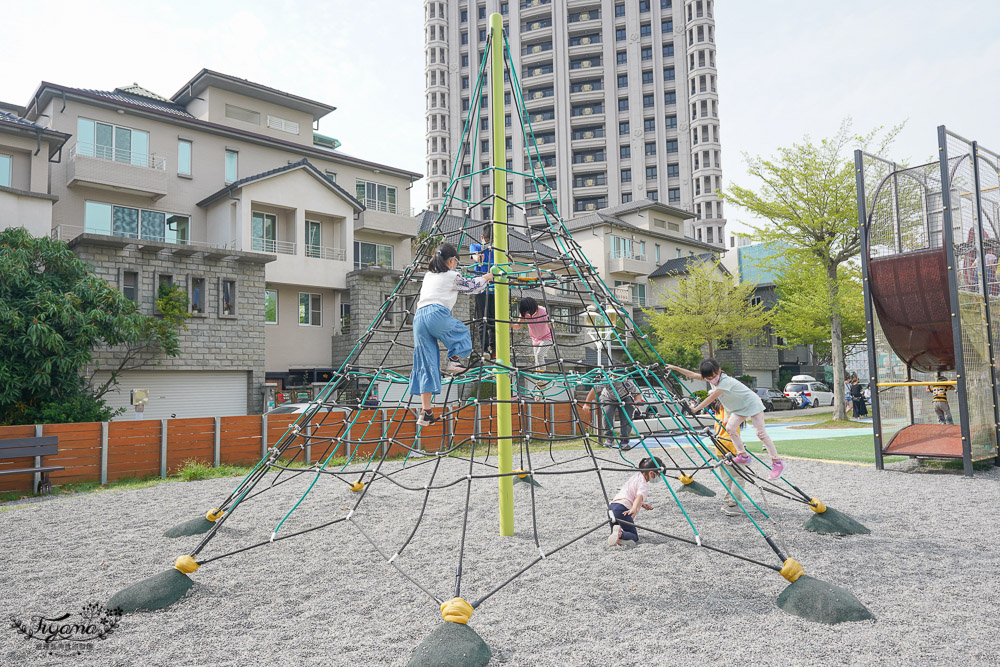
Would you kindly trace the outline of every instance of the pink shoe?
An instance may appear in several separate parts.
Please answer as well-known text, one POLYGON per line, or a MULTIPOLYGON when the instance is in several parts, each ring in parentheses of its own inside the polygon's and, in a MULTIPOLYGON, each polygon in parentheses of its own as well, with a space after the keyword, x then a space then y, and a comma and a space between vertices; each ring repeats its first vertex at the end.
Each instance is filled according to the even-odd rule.
POLYGON ((776 479, 780 477, 782 473, 784 466, 783 462, 780 460, 773 460, 772 463, 771 471, 768 479, 776 479))
POLYGON ((733 459, 734 463, 741 465, 749 463, 750 457, 748 453, 743 453, 738 455, 733 459))

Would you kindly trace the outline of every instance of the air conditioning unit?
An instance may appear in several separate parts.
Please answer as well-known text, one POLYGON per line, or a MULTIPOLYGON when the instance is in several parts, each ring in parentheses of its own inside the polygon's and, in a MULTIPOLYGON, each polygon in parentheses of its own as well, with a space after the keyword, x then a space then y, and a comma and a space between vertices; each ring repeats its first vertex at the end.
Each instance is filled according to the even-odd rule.
POLYGON ((594 160, 594 156, 592 155, 587 155, 585 156, 584 157, 584 162, 593 162, 594 160))
POLYGON ((543 144, 546 142, 545 137, 539 136, 540 137, 536 137, 536 142, 539 144, 543 144))
POLYGON ((591 43, 591 39, 589 36, 585 36, 580 39, 579 44, 582 45, 587 45, 591 43))
POLYGON ((588 12, 584 12, 579 15, 579 20, 582 21, 586 21, 590 19, 590 15, 588 12))
POLYGON ((530 29, 532 30, 536 30, 540 28, 541 27, 541 23, 539 22, 535 22, 531 24, 530 29))
POLYGON ((591 178, 589 178, 585 180, 585 186, 594 186, 595 184, 595 179, 591 178))
POLYGON ((541 45, 535 45, 531 47, 531 53, 537 53, 541 52, 542 48, 541 45))
POLYGON ((587 68, 591 67, 592 63, 593 62, 589 60, 585 60, 581 62, 581 68, 587 68))
POLYGON ((587 131, 582 134, 584 139, 590 139, 594 138, 594 132, 592 131, 587 131))
POLYGON ((583 116, 584 115, 591 115, 593 112, 593 108, 589 107, 585 107, 582 111, 583 116))
POLYGON ((539 99, 545 96, 543 91, 535 91, 532 96, 535 99, 539 99))
POLYGON ((536 122, 540 122, 544 119, 542 114, 538 114, 537 116, 536 114, 535 120, 536 122))
POLYGON ((589 203, 585 205, 585 210, 592 211, 597 209, 596 204, 592 203, 589 203))
POLYGON ((537 68, 533 70, 533 74, 534 76, 538 76, 542 74, 543 72, 542 68, 537 68))
POLYGON ((580 89, 584 92, 588 92, 592 90, 593 90, 593 84, 587 83, 588 84, 583 84, 580 89))

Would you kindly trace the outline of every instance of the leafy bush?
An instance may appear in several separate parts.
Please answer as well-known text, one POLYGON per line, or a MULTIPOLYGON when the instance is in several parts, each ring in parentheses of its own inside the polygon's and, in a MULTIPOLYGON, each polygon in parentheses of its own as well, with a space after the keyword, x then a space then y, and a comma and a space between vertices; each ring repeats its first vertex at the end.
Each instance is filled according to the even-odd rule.
POLYGON ((697 390, 691 393, 700 401, 705 399, 708 395, 708 390, 697 390))
POLYGON ((182 468, 177 472, 177 476, 186 482, 204 480, 214 476, 212 466, 206 462, 196 459, 188 459, 183 462, 182 468))

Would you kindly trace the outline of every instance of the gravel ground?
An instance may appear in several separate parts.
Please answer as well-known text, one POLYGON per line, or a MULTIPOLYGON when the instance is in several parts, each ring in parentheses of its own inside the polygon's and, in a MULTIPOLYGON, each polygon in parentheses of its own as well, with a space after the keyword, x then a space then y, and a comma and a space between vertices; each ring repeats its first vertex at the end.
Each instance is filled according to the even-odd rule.
MULTIPOLYGON (((607 548, 604 527, 530 569, 479 607, 470 622, 493 649, 495 665, 575 665, 664 664, 682 659, 697 664, 996 664, 1000 561, 999 470, 981 473, 969 481, 955 474, 928 475, 807 461, 792 461, 787 473, 796 484, 870 527, 872 535, 841 538, 816 535, 800 528, 811 513, 801 505, 771 500, 775 539, 815 577, 849 588, 876 615, 877 621, 830 626, 811 623, 780 611, 774 603, 786 582, 770 570, 648 533, 636 547, 607 548)), ((48 655, 7 627, 0 633, 0 664, 219 665, 401 665, 441 620, 436 604, 383 560, 355 526, 340 524, 204 565, 196 574, 191 594, 165 611, 127 615, 115 633, 82 656, 48 655)), ((99 492, 7 507, 0 515, 6 565, 0 571, 0 590, 4 611, 21 619, 75 610, 170 566, 177 555, 192 548, 197 539, 166 540, 159 533, 174 523, 203 513, 226 497, 235 479, 171 483, 140 490, 99 492)), ((497 538, 496 480, 474 483, 462 592, 470 600, 478 598, 535 558, 528 485, 515 484, 516 536, 497 538)), ((434 492, 419 530, 397 563, 430 591, 444 599, 453 596, 465 483, 434 492)), ((599 524, 605 512, 596 474, 545 476, 536 492, 539 535, 546 551, 599 524)), ((407 537, 420 510, 422 495, 379 481, 352 519, 389 554, 407 537)), ((238 509, 201 556, 207 557, 263 540, 302 491, 301 483, 281 485, 238 509)), ((720 499, 684 496, 686 506, 706 542, 774 563, 748 519, 722 516, 720 499)), ((279 535, 343 515, 356 497, 344 486, 324 479, 285 525, 279 535)), ((640 517, 652 527, 688 537, 691 533, 662 483, 650 486, 655 510, 640 517)), ((395 478, 422 488, 434 467, 431 462, 395 478)), ((469 465, 446 460, 435 480, 460 478, 469 465)), ((627 474, 604 473, 612 495, 627 474)))

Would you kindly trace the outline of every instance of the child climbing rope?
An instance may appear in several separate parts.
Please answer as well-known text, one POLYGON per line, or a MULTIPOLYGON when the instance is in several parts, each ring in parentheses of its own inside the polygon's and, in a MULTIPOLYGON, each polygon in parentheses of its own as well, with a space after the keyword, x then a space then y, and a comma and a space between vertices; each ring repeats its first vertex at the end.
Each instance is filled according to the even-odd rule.
MULTIPOLYGON (((927 387, 927 391, 933 395, 932 402, 939 424, 954 424, 947 396, 947 392, 955 389, 952 385, 940 384, 942 385, 931 385, 927 387)), ((939 373, 936 379, 941 382, 945 382, 945 377, 939 373)))
POLYGON ((715 389, 692 411, 696 413, 719 399, 728 414, 726 427, 738 452, 733 461, 740 465, 748 463, 750 458, 739 434, 740 425, 749 418, 758 436, 766 448, 771 458, 771 468, 770 479, 775 479, 781 476, 784 466, 769 435, 764 428, 764 407, 759 395, 744 384, 722 372, 719 363, 714 359, 704 359, 700 365, 699 372, 694 372, 669 364, 665 368, 679 373, 691 379, 708 381, 715 389))
MULTIPOLYGON (((553 335, 546 309, 538 304, 533 297, 523 297, 518 304, 520 319, 511 325, 512 329, 519 330, 526 324, 532 343, 533 355, 535 364, 532 372, 544 372, 546 359, 549 353, 553 348, 553 335)), ((535 384, 540 389, 544 389, 548 382, 542 380, 538 380, 535 384)))
MULTIPOLYGON (((738 453, 725 426, 727 415, 725 410, 720 401, 716 400, 711 406, 716 418, 715 437, 716 453, 719 459, 723 461, 723 465, 738 468, 742 470, 743 466, 732 462, 726 458, 727 454, 737 455, 738 453)), ((731 494, 727 496, 721 509, 722 513, 728 516, 738 516, 742 514, 736 507, 743 499, 743 494, 740 485, 732 478, 739 473, 730 470, 729 472, 723 471, 721 475, 725 486, 731 494)), ((738 428, 743 429, 743 422, 738 428)))
POLYGON ((616 546, 623 540, 638 542, 639 538, 634 523, 641 509, 652 510, 652 506, 644 501, 649 497, 648 482, 656 477, 663 465, 659 457, 643 458, 638 465, 639 471, 630 477, 614 497, 609 506, 609 512, 613 518, 612 530, 608 540, 609 546, 616 546))
MULTIPOLYGON (((495 357, 496 346, 495 339, 495 299, 494 288, 491 284, 486 290, 476 295, 475 300, 475 327, 479 333, 480 351, 484 358, 491 359, 495 357)), ((490 245, 492 233, 491 226, 486 222, 480 232, 480 243, 472 243, 469 247, 472 261, 476 262, 473 267, 473 272, 478 276, 489 274, 494 260, 494 252, 490 245)))
POLYGON ((634 403, 643 401, 642 395, 635 383, 626 377, 618 381, 607 381, 593 386, 584 401, 583 409, 585 418, 589 420, 591 415, 591 405, 599 394, 601 411, 607 431, 600 445, 606 447, 614 447, 615 434, 614 429, 615 415, 617 411, 619 423, 619 430, 618 437, 620 450, 626 451, 632 448, 630 441, 632 430, 631 418, 634 413, 634 403))
POLYGON ((414 337, 414 351, 409 394, 420 396, 421 410, 416 424, 426 426, 438 421, 431 411, 432 395, 441 392, 441 374, 438 342, 446 347, 448 358, 445 373, 458 374, 468 370, 461 363, 461 358, 472 352, 471 335, 467 327, 450 315, 460 293, 481 293, 493 279, 491 272, 473 279, 464 277, 458 270, 458 253, 454 246, 444 242, 429 262, 422 284, 413 325, 414 337))

